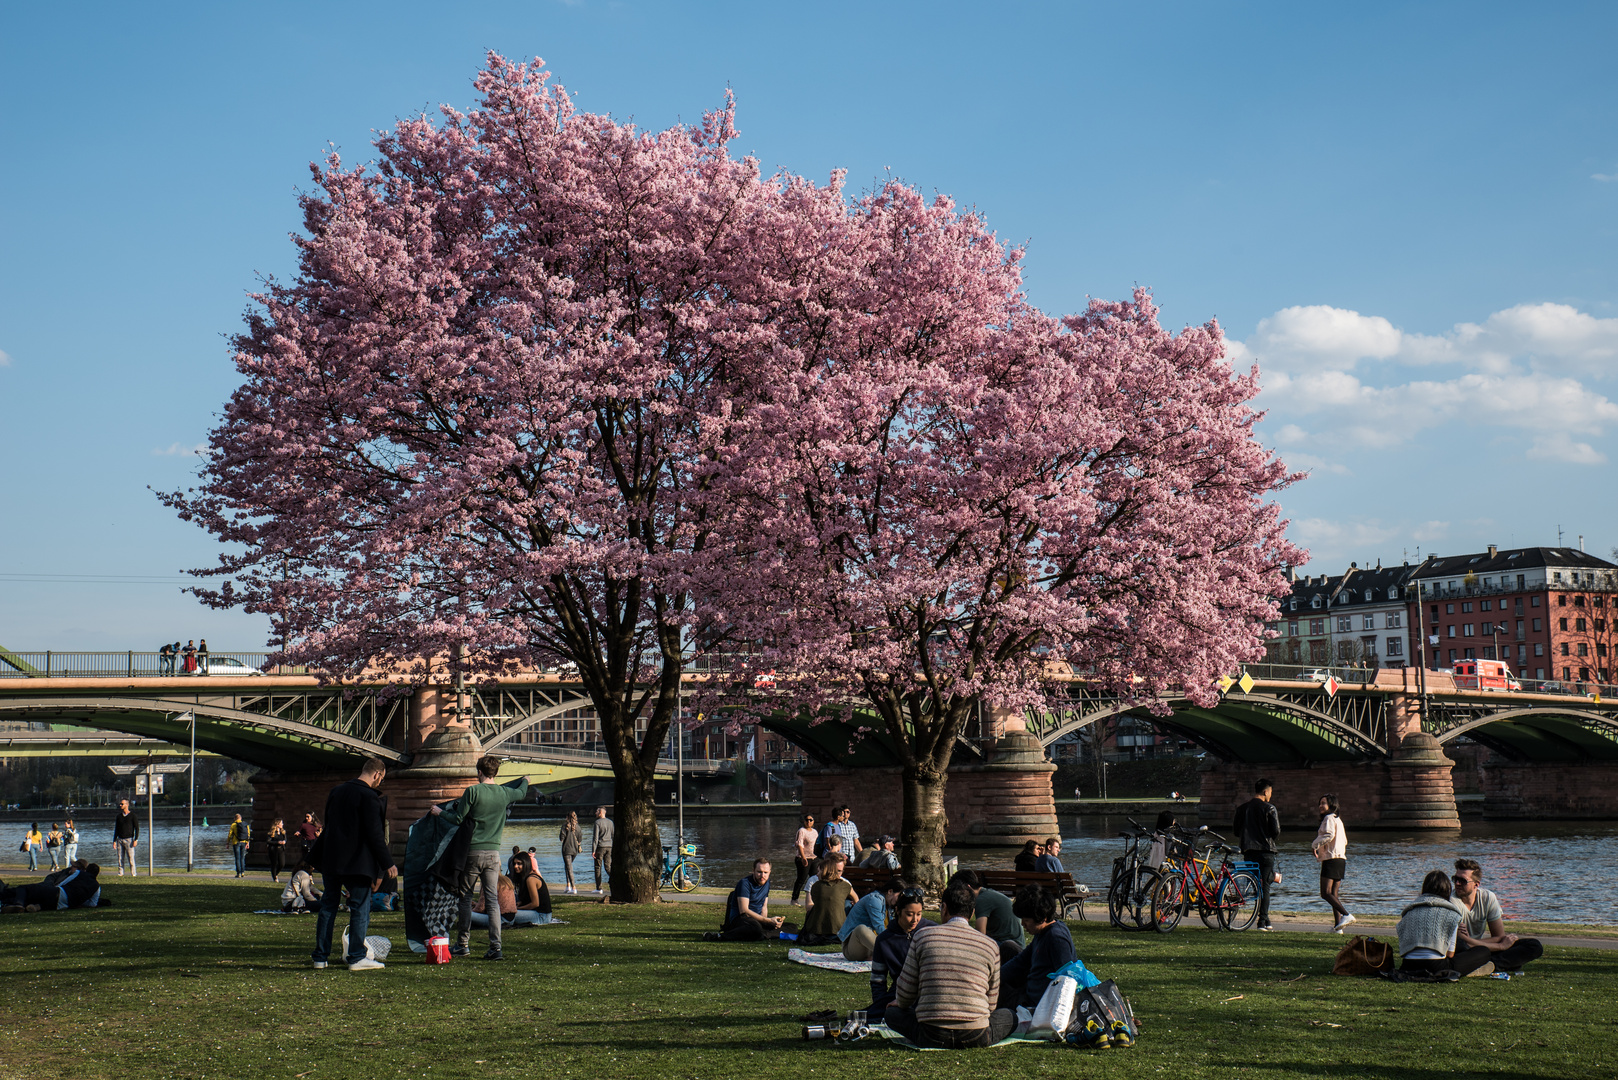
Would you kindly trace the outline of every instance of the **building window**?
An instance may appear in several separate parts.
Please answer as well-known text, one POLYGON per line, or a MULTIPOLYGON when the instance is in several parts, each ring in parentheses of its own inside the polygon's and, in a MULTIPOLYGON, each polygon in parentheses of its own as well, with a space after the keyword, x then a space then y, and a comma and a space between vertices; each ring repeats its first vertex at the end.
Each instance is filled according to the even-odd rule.
POLYGON ((1491 601, 1485 600, 1480 603, 1480 611, 1487 611, 1491 610, 1491 601))
POLYGON ((1292 597, 1289 601, 1289 610, 1297 610, 1297 597, 1292 597))
POLYGON ((1362 630, 1375 630, 1375 619, 1374 615, 1368 614, 1363 616, 1362 625, 1362 630))
POLYGON ((1540 595, 1534 595, 1530 601, 1530 605, 1534 607, 1539 607, 1541 599, 1540 595))
POLYGON ((1585 596, 1579 595, 1574 597, 1574 606, 1579 607, 1585 607, 1585 596))
POLYGON ((1521 662, 1525 661, 1527 657, 1526 645, 1517 645, 1517 657, 1520 663, 1521 662))
POLYGON ((1319 640, 1313 640, 1309 642, 1310 648, 1310 662, 1318 664, 1327 662, 1329 658, 1328 653, 1328 642, 1319 640))
MULTIPOLYGON (((1521 589, 1525 588, 1525 575, 1519 573, 1516 577, 1517 588, 1521 589)), ((1520 597, 1518 600, 1518 604, 1520 607, 1520 597)))
POLYGON ((1603 618, 1597 618, 1593 620, 1594 630, 1599 633, 1606 631, 1606 620, 1603 618))
POLYGON ((1558 620, 1560 631, 1568 631, 1568 619, 1564 617, 1558 620))
POLYGON ((1514 598, 1514 612, 1521 613, 1523 609, 1523 601, 1521 596, 1514 598))
POLYGON ((1575 621, 1575 627, 1576 631, 1583 632, 1586 630, 1586 620, 1583 618, 1577 618, 1575 621))
POLYGON ((1466 648, 1464 651, 1464 659, 1476 659, 1475 650, 1472 648, 1466 648))
POLYGON ((1457 651, 1451 648, 1448 652, 1450 662, 1453 664, 1457 658, 1457 651))
POLYGON ((1311 635, 1319 635, 1325 633, 1325 619, 1313 619, 1309 622, 1311 635))
POLYGON ((1449 614, 1455 613, 1455 606, 1452 602, 1446 605, 1446 613, 1449 614))
POLYGON ((1318 608, 1321 606, 1321 597, 1317 594, 1311 599, 1311 607, 1318 608))
POLYGON ((1440 614, 1439 606, 1435 604, 1431 606, 1431 614, 1435 624, 1440 614))
POLYGON ((1471 613, 1473 610, 1473 606, 1471 602, 1464 602, 1461 606, 1462 613, 1471 613))
POLYGON ((1562 576, 1561 572, 1557 571, 1552 573, 1552 582, 1559 582, 1562 580, 1562 576))
POLYGON ((1402 627, 1402 613, 1398 612, 1388 612, 1386 618, 1386 625, 1388 629, 1402 627))
POLYGON ((1588 645, 1584 642, 1579 642, 1577 645, 1577 656, 1584 657, 1588 655, 1588 645))
POLYGON ((1446 629, 1448 631, 1446 636, 1453 639, 1456 635, 1456 626, 1453 624, 1449 624, 1446 629))
POLYGON ((1288 623, 1288 637, 1295 637, 1299 636, 1299 622, 1293 621, 1288 623))
POLYGON ((1562 678, 1565 680, 1571 680, 1571 672, 1569 666, 1564 666, 1562 673, 1562 678))
POLYGON ((1570 648, 1569 643, 1563 641, 1560 645, 1560 655, 1566 656, 1570 655, 1570 648))
POLYGON ((1588 667, 1579 667, 1579 678, 1581 681, 1589 679, 1589 671, 1588 667))
POLYGON ((1403 639, 1399 637, 1388 637, 1386 640, 1386 654, 1390 657, 1403 656, 1402 646, 1403 639))
POLYGON ((1541 680, 1545 678, 1545 668, 1536 668, 1536 674, 1535 678, 1541 680))
POLYGON ((1475 625, 1469 623, 1462 626, 1462 637, 1470 637, 1475 636, 1475 625))
POLYGON ((1596 655, 1600 658, 1605 658, 1608 654, 1608 647, 1606 643, 1597 642, 1596 647, 1596 655))
POLYGON ((1532 619, 1532 630, 1539 633, 1542 629, 1542 620, 1538 618, 1532 619))
POLYGON ((1352 631, 1352 617, 1338 617, 1337 622, 1337 631, 1340 633, 1347 633, 1352 631))
POLYGON ((1390 586, 1387 591, 1387 599, 1392 600, 1397 600, 1399 591, 1397 587, 1390 586))
POLYGON ((1558 606, 1567 606, 1567 596, 1564 594, 1558 594, 1558 606))
POLYGON ((1490 660, 1496 660, 1494 646, 1483 647, 1483 659, 1490 660))
POLYGON ((1369 588, 1364 590, 1364 600, 1367 602, 1371 602, 1374 597, 1373 590, 1369 588))
POLYGON ((1534 654, 1536 657, 1540 657, 1544 655, 1544 643, 1534 643, 1534 654))

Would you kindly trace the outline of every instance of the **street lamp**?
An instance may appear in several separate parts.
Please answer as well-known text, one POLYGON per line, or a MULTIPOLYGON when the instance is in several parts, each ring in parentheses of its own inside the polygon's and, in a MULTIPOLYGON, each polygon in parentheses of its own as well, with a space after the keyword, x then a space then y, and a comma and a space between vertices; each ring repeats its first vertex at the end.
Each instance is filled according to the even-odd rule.
POLYGON ((1508 632, 1508 628, 1504 623, 1496 624, 1492 623, 1490 628, 1491 632, 1492 646, 1496 659, 1503 660, 1504 658, 1501 654, 1498 645, 1498 636, 1499 634, 1508 632))
POLYGON ((192 872, 194 865, 194 813, 195 789, 196 719, 194 711, 185 715, 189 722, 190 734, 190 744, 188 806, 188 834, 187 873, 192 872))

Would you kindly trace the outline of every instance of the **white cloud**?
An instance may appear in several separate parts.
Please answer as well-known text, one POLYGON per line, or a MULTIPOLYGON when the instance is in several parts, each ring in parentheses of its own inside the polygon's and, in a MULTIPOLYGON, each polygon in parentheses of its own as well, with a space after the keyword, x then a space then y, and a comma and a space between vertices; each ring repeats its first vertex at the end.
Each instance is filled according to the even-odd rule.
POLYGON ((1527 457, 1536 460, 1546 460, 1585 465, 1603 464, 1608 460, 1606 455, 1596 450, 1589 443, 1573 441, 1566 432, 1553 432, 1537 438, 1527 452, 1527 457))
POLYGON ((1597 318, 1563 303, 1522 304, 1492 314, 1481 323, 1459 323, 1446 334, 1430 335, 1403 332, 1381 317, 1323 305, 1285 308, 1260 321, 1247 341, 1231 343, 1230 357, 1241 366, 1256 359, 1265 370, 1303 371, 1350 370, 1366 359, 1413 365, 1452 363, 1496 374, 1522 369, 1538 372, 1583 374, 1600 379, 1618 377, 1618 318, 1597 318))
POLYGON ((1618 173, 1609 174, 1595 173, 1591 178, 1599 182, 1609 183, 1614 182, 1618 182, 1618 173))
POLYGON ((8 367, 12 362, 12 358, 4 350, 0 350, 0 367, 8 367))
POLYGON ((1387 526, 1377 519, 1342 521, 1319 518, 1307 518, 1293 523, 1289 531, 1292 539, 1311 549, 1322 547, 1337 549, 1380 545, 1398 536, 1404 530, 1398 526, 1387 526))
POLYGON ((1450 524, 1448 521, 1430 520, 1417 525, 1412 531, 1412 535, 1415 540, 1425 543, 1441 540, 1448 536, 1450 524))
POLYGON ((165 449, 153 449, 151 452, 153 456, 201 456, 207 449, 207 443, 198 443, 193 446, 189 446, 175 442, 165 449))

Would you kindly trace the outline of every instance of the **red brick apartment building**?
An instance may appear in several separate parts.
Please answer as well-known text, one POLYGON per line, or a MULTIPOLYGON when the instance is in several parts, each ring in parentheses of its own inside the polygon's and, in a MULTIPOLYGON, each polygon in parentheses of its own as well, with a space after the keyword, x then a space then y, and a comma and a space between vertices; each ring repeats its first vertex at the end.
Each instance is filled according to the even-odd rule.
POLYGON ((1609 683, 1618 662, 1613 650, 1618 644, 1618 565, 1577 549, 1535 547, 1501 550, 1491 545, 1486 552, 1447 557, 1430 557, 1417 568, 1410 580, 1420 588, 1420 601, 1410 603, 1409 620, 1425 634, 1423 656, 1429 668, 1449 668, 1459 659, 1502 659, 1520 678, 1609 683))

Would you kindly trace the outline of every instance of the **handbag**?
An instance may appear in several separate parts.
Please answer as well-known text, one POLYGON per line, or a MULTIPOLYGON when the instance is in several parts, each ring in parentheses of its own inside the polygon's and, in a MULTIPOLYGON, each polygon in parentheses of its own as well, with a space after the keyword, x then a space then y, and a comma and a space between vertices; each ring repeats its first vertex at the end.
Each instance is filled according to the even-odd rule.
POLYGON ((1053 978, 1033 1012, 1027 1034, 1032 1037, 1060 1038, 1070 1025, 1079 985, 1077 980, 1071 976, 1064 975, 1053 978))
POLYGON ((1362 976, 1373 976, 1393 968, 1395 961, 1394 949, 1385 942, 1375 937, 1356 935, 1337 953, 1333 970, 1335 975, 1362 976))
POLYGON ((19 852, 27 852, 29 849, 29 843, 26 839, 19 845, 19 852))

